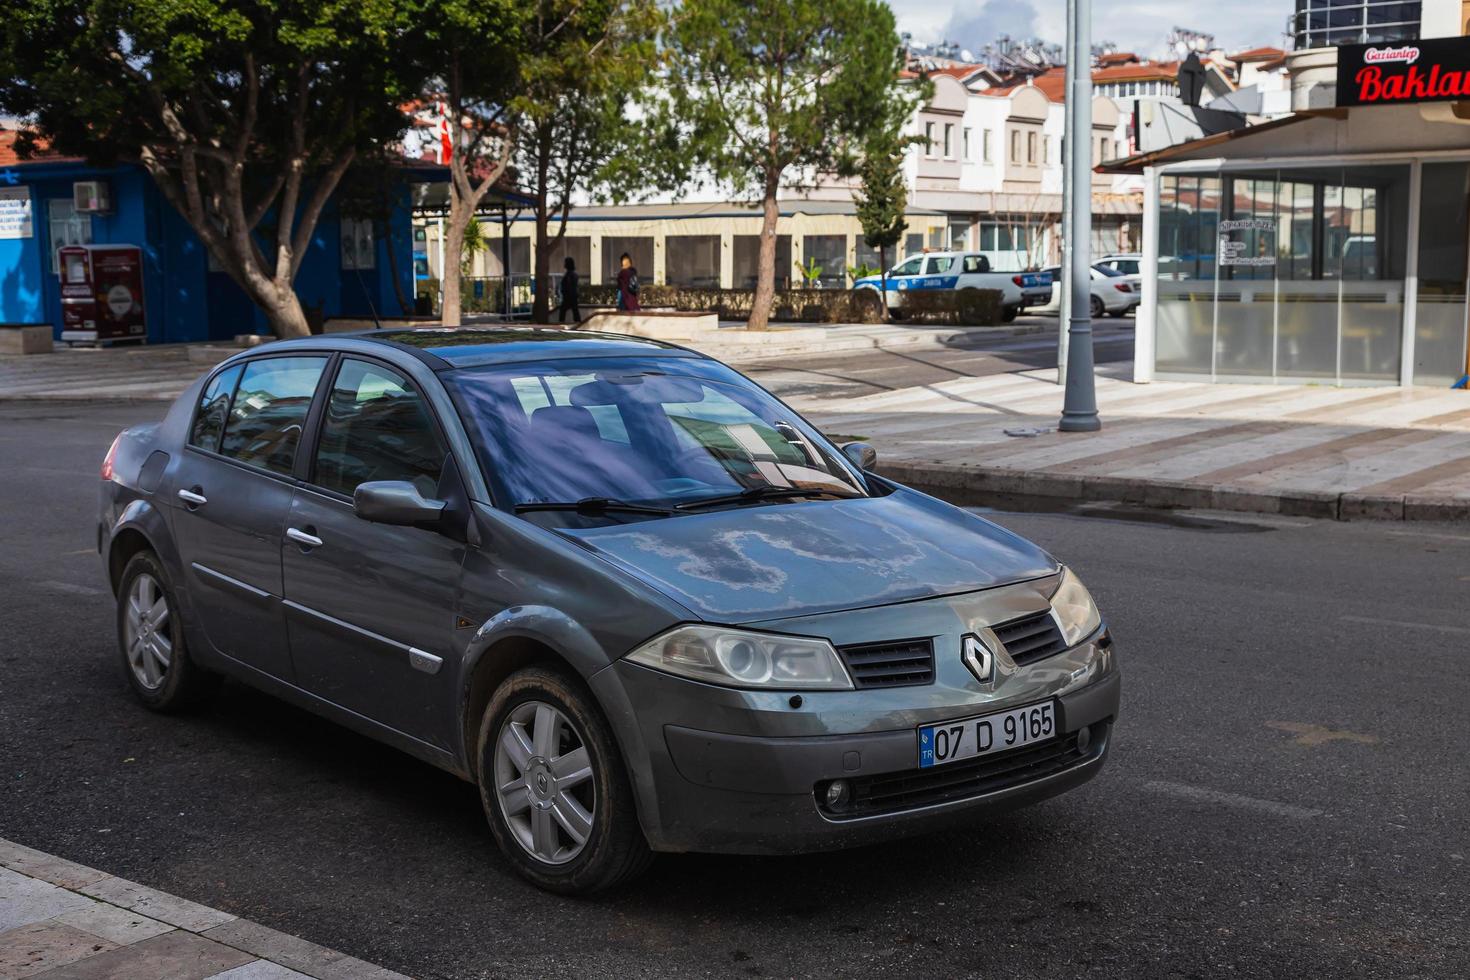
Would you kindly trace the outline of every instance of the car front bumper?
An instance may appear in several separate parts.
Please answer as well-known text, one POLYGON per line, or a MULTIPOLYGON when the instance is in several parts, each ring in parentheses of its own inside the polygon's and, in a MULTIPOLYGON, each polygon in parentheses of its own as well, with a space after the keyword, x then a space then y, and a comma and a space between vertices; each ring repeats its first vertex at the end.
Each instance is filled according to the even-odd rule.
POLYGON ((621 660, 594 678, 594 689, 615 720, 637 794, 643 827, 654 850, 776 854, 836 849, 961 825, 1065 792, 1097 775, 1106 761, 1119 708, 1121 681, 1108 635, 1104 633, 1029 669, 1037 674, 1014 695, 981 703, 948 695, 943 686, 793 695, 732 690, 683 680, 621 660), (925 769, 918 768, 917 726, 1041 701, 1056 698, 1058 736, 1036 746, 925 769), (819 798, 831 780, 848 782, 848 802, 830 809, 819 798), (899 702, 918 707, 895 711, 899 702))

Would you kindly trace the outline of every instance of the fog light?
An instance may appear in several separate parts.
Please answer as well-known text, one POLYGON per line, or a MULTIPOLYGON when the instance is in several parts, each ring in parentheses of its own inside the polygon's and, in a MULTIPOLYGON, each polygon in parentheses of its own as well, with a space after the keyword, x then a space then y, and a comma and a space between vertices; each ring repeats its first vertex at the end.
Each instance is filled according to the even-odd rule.
POLYGON ((1090 725, 1079 730, 1076 737, 1076 744, 1079 752, 1086 752, 1090 744, 1091 738, 1090 725))
POLYGON ((845 780, 839 779, 830 783, 825 792, 825 803, 828 808, 837 808, 847 801, 849 794, 849 786, 845 780))

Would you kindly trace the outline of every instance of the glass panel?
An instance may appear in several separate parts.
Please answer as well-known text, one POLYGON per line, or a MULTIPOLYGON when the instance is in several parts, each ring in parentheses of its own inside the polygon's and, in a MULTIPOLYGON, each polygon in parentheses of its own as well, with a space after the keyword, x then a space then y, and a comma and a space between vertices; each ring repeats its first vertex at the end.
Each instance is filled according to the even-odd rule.
POLYGON ((666 280, 668 284, 699 288, 720 288, 720 237, 716 235, 685 235, 666 237, 666 280))
POLYGON ((559 277, 564 270, 564 261, 568 256, 573 259, 575 269, 583 278, 584 283, 591 269, 590 254, 591 238, 586 236, 565 236, 560 243, 553 243, 548 250, 549 258, 548 268, 551 275, 559 277))
POLYGON ((1324 204, 1340 198, 1341 187, 1325 187, 1330 174, 1334 179, 1339 171, 1283 172, 1279 206, 1284 230, 1280 240, 1292 249, 1291 260, 1278 268, 1277 354, 1277 376, 1337 379, 1337 354, 1338 286, 1322 278, 1336 279, 1336 266, 1323 260, 1321 211, 1324 204))
POLYGON ((1181 176, 1160 179, 1160 277, 1156 324, 1156 369, 1163 372, 1207 375, 1211 374, 1214 325, 1214 243, 1220 179, 1213 177, 1181 176))
POLYGON ((251 361, 246 365, 228 416, 220 448, 220 453, 246 464, 290 475, 305 418, 326 361, 325 357, 274 357, 251 361))
POLYGON ((1345 232, 1339 264, 1342 281, 1340 377, 1396 382, 1400 376, 1409 170, 1407 166, 1348 167, 1343 173, 1343 223, 1345 232))
MULTIPOLYGON (((733 262, 732 287, 739 289, 755 289, 758 266, 759 235, 736 235, 733 244, 733 262)), ((789 288, 793 272, 791 235, 778 235, 776 240, 775 273, 775 285, 777 289, 789 288)))
POLYGON ((350 496, 361 482, 386 480, 412 482, 427 499, 435 497, 446 452, 420 395, 394 371, 350 358, 342 363, 326 407, 315 464, 314 481, 318 486, 350 496))
POLYGON ((821 268, 821 275, 815 284, 824 288, 844 288, 846 284, 846 263, 847 241, 846 236, 838 235, 827 235, 823 236, 805 236, 803 240, 803 253, 805 257, 805 265, 810 265, 814 259, 821 268))
POLYGON ((1216 297, 1216 357, 1214 369, 1217 375, 1270 376, 1273 371, 1276 241, 1277 237, 1276 180, 1272 177, 1227 177, 1229 214, 1220 224, 1218 259, 1221 279, 1216 297))
POLYGON ((210 451, 217 451, 220 436, 227 416, 230 401, 242 368, 236 366, 222 372, 210 381, 202 394, 189 440, 190 444, 210 451))
POLYGON ((1467 223, 1470 219, 1470 163, 1428 163, 1423 166, 1422 205, 1419 240, 1417 312, 1413 380, 1415 384, 1448 386, 1466 373, 1466 279, 1470 261, 1467 251, 1467 223))

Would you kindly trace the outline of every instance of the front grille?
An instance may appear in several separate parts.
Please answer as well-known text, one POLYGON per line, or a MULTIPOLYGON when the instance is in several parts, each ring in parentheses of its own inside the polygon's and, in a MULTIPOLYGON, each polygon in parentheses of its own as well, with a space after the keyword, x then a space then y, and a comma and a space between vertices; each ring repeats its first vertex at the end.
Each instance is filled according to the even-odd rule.
POLYGON ((934 662, 932 640, 927 639, 909 640, 844 647, 841 651, 856 686, 861 689, 911 686, 932 683, 934 676, 934 662))
POLYGON ((992 627, 993 631, 1014 663, 1021 666, 1052 656, 1066 650, 1066 642, 1052 615, 1049 610, 992 627))
POLYGON ((850 779, 850 799, 834 810, 821 803, 822 813, 834 820, 880 815, 964 799, 1007 789, 1060 773, 1097 757, 1105 748, 1107 723, 1092 726, 1087 749, 1079 750, 1076 733, 1070 733, 1047 742, 989 757, 928 768, 850 779))

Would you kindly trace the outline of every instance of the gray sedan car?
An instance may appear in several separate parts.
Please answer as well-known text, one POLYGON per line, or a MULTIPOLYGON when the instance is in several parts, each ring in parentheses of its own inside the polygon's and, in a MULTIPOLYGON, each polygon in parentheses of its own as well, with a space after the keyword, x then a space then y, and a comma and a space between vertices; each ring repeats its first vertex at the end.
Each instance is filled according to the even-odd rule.
POLYGON ((1035 545, 978 517, 876 475, 870 446, 835 446, 788 407, 729 367, 689 350, 635 338, 529 329, 420 329, 274 343, 227 359, 183 394, 162 421, 123 431, 103 462, 98 546, 116 596, 120 653, 132 689, 147 707, 168 712, 197 701, 228 675, 478 783, 487 820, 507 859, 532 882, 563 893, 592 892, 629 879, 659 850, 768 854, 834 848, 955 825, 1060 793, 1094 776, 1106 761, 1121 685, 1111 637, 1080 579, 1035 545))

